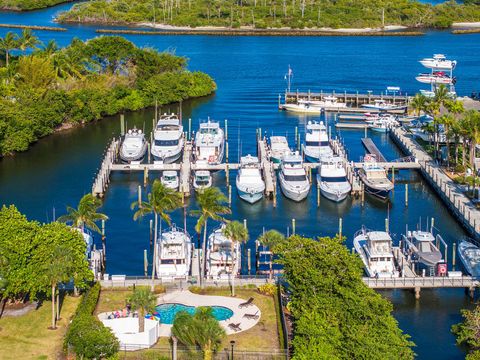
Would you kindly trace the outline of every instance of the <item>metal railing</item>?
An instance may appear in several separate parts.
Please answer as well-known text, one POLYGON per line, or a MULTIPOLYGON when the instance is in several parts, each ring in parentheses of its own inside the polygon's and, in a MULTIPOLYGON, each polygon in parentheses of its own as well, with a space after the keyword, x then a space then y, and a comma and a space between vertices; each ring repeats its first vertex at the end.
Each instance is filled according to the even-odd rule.
POLYGON ((449 277, 427 276, 425 277, 404 277, 382 278, 370 278, 364 277, 363 281, 368 287, 376 289, 384 289, 427 288, 470 288, 478 285, 478 281, 471 276, 449 277))

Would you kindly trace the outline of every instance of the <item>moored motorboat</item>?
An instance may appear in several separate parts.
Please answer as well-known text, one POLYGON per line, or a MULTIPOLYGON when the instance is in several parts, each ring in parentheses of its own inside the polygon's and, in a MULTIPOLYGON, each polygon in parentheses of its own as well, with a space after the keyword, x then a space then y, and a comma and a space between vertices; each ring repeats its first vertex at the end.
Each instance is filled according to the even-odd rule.
POLYGON ((240 158, 240 167, 237 174, 236 183, 237 190, 240 198, 252 204, 262 199, 265 188, 265 183, 262 177, 258 158, 250 155, 248 155, 240 158))
POLYGON ((329 157, 333 155, 333 151, 330 146, 329 139, 326 127, 323 122, 315 122, 309 121, 306 126, 305 140, 305 144, 304 149, 305 159, 310 162, 319 162, 322 157, 329 157))
POLYGON ((365 190, 369 193, 382 199, 386 199, 389 195, 390 192, 394 187, 393 183, 388 179, 385 168, 381 166, 376 162, 376 158, 373 154, 369 154, 364 157, 363 167, 358 170, 358 175, 365 185, 365 190))
POLYGON ((387 132, 391 129, 395 127, 399 126, 399 124, 395 116, 386 114, 382 114, 381 116, 369 118, 366 122, 369 126, 369 127, 372 131, 381 132, 387 132))
POLYGON ((161 115, 154 130, 153 141, 151 152, 155 161, 159 161, 165 163, 172 163, 178 160, 183 152, 184 140, 183 127, 181 123, 181 119, 177 115, 173 114, 167 115, 168 114, 161 115))
POLYGON ((422 73, 416 76, 416 80, 422 83, 431 84, 443 84, 448 85, 457 83, 455 77, 452 77, 444 72, 438 71, 439 72, 427 73, 422 73))
POLYGON ((198 131, 195 136, 195 144, 194 153, 197 161, 205 161, 210 165, 218 165, 223 161, 225 140, 224 133, 220 126, 219 122, 208 120, 207 122, 201 123, 198 131))
POLYGON ((358 253, 364 265, 366 273, 370 277, 384 278, 385 277, 398 277, 399 273, 396 267, 392 243, 393 243, 392 239, 388 233, 383 231, 371 231, 363 228, 356 233, 355 233, 353 242, 355 251, 358 253))
POLYGON ((174 225, 162 232, 159 237, 158 242, 156 265, 157 277, 162 278, 187 278, 190 273, 192 254, 192 243, 189 234, 184 230, 174 225))
POLYGON ((270 139, 270 152, 269 156, 271 161, 274 163, 281 163, 282 158, 285 154, 290 152, 290 149, 286 137, 282 136, 271 136, 270 139))
POLYGON ((362 107, 370 109, 374 109, 382 111, 402 110, 406 109, 407 105, 403 104, 395 104, 389 103, 382 99, 376 99, 373 104, 363 104, 362 107))
POLYGON ((317 182, 319 185, 321 194, 326 197, 326 198, 335 202, 339 202, 345 199, 351 191, 351 186, 347 179, 342 157, 332 156, 331 157, 323 157, 317 175, 317 182))
POLYGON ((176 171, 164 171, 161 177, 161 182, 165 187, 176 190, 179 188, 179 179, 178 175, 176 171))
POLYGON ((239 272, 241 265, 241 261, 240 242, 233 242, 223 234, 224 225, 210 234, 208 238, 208 244, 206 258, 206 276, 213 278, 228 278, 231 274, 235 275, 239 272))
POLYGON ((425 67, 430 69, 439 70, 453 70, 456 66, 458 61, 454 60, 448 60, 444 54, 434 54, 433 58, 425 58, 419 61, 425 67))
POLYGON ((293 112, 301 113, 320 114, 322 110, 322 107, 315 105, 308 101, 301 101, 301 100, 297 103, 287 103, 282 105, 281 108, 286 111, 293 112))
POLYGON ((298 202, 306 198, 310 190, 310 183, 303 165, 302 157, 297 152, 284 155, 280 168, 279 177, 280 186, 283 193, 287 198, 298 202))
POLYGON ((459 243, 458 248, 458 253, 464 267, 467 272, 472 276, 476 278, 480 278, 480 248, 476 245, 470 242, 464 240, 459 243))
POLYGON ((209 171, 205 170, 198 170, 194 172, 193 185, 194 189, 197 191, 207 188, 211 187, 212 185, 212 177, 209 171))
POLYGON ((427 231, 415 230, 417 231, 407 231, 406 235, 402 235, 402 239, 406 244, 406 249, 412 257, 412 259, 423 265, 428 268, 434 267, 435 266, 442 261, 442 254, 435 244, 435 238, 431 232, 427 231))
POLYGON ((135 128, 128 130, 123 139, 120 149, 119 155, 121 160, 128 163, 135 161, 141 161, 144 157, 147 150, 148 145, 143 132, 139 129, 135 128))

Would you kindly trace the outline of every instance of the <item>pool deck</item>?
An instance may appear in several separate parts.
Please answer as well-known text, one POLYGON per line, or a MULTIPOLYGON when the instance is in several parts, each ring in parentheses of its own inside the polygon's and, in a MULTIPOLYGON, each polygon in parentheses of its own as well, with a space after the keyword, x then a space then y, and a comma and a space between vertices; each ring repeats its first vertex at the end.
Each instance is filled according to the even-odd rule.
MULTIPOLYGON (((261 316, 261 311, 253 302, 249 307, 239 308, 239 304, 246 302, 248 299, 244 299, 233 297, 202 295, 195 294, 187 290, 183 291, 177 291, 159 296, 157 304, 178 303, 185 305, 197 307, 200 306, 221 306, 226 307, 232 310, 234 314, 231 318, 224 321, 219 321, 220 324, 225 330, 228 335, 241 332, 249 329, 255 326, 258 322, 261 316), (240 324, 240 330, 236 332, 228 327, 229 323, 240 324), (246 314, 256 314, 260 316, 256 319, 248 319, 243 316, 246 314)), ((171 337, 171 329, 172 325, 166 324, 160 324, 160 336, 167 337, 171 337)))

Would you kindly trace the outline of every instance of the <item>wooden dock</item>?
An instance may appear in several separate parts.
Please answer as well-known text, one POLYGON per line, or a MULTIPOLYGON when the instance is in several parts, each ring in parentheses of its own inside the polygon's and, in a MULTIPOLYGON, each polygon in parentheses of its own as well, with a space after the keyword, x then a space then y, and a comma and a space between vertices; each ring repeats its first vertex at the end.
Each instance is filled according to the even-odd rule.
POLYGON ((186 141, 185 143, 182 161, 180 165, 180 176, 179 180, 180 182, 179 191, 185 195, 190 197, 190 181, 191 167, 192 153, 193 145, 191 141, 186 141))
POLYGON ((355 123, 347 123, 337 122, 335 125, 336 128, 343 129, 368 129, 369 127, 369 125, 367 124, 355 123))
MULTIPOLYGON (((417 169, 421 169, 421 164, 415 161, 407 161, 403 162, 397 161, 393 161, 391 162, 377 162, 377 166, 378 165, 388 170, 398 170, 417 169)), ((363 168, 365 163, 361 162, 354 162, 353 164, 354 168, 363 168)))
POLYGON ((369 154, 371 154, 375 155, 377 162, 383 163, 387 163, 386 159, 377 147, 371 138, 362 138, 361 141, 363 145, 369 154))
POLYGON ((464 189, 445 174, 443 170, 412 137, 404 128, 397 128, 390 131, 390 136, 401 149, 408 154, 415 156, 420 166, 421 173, 427 181, 438 194, 456 218, 461 223, 471 236, 477 240, 480 240, 480 212, 475 205, 465 193, 464 189))
POLYGON ((95 178, 94 182, 92 186, 92 194, 96 196, 103 197, 104 193, 108 186, 110 179, 110 174, 112 169, 112 165, 116 162, 120 145, 120 140, 114 138, 108 147, 105 153, 99 170, 95 178))
POLYGON ((268 146, 265 138, 260 138, 262 139, 258 139, 258 149, 257 151, 263 173, 265 184, 265 194, 270 197, 274 197, 276 193, 276 178, 275 169, 274 165, 270 159, 269 154, 268 146))

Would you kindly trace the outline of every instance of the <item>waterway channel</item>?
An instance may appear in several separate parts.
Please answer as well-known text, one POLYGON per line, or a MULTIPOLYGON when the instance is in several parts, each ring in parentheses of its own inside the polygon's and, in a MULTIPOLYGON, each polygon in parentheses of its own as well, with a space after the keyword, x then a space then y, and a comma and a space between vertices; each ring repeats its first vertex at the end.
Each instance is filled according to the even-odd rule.
MULTIPOLYGON (((286 37, 156 36, 125 36, 137 45, 172 51, 189 58, 189 69, 204 71, 212 75, 219 86, 217 93, 209 97, 186 102, 183 107, 184 118, 192 118, 194 129, 209 116, 221 121, 228 118, 230 161, 236 162, 239 154, 256 153, 255 132, 259 126, 265 134, 287 135, 293 147, 295 126, 303 134, 306 121, 319 117, 300 117, 277 111, 278 96, 285 88, 284 75, 289 64, 294 69, 293 88, 303 90, 384 91, 387 86, 398 86, 410 94, 421 88, 414 78, 422 69, 417 60, 441 52, 459 61, 457 90, 462 96, 480 88, 480 35, 454 36, 448 32, 432 31, 421 37, 286 37)), ((296 219, 297 233, 309 236, 334 235, 338 229, 338 219, 343 217, 343 234, 347 236, 346 246, 352 247, 352 234, 364 224, 369 228, 384 229, 384 218, 390 218, 390 229, 397 241, 407 223, 411 228, 428 217, 434 217, 436 225, 450 245, 466 235, 439 199, 416 171, 402 171, 396 175, 396 188, 389 204, 367 197, 363 208, 359 200, 349 199, 337 206, 323 198, 320 207, 316 207, 316 192, 312 191, 306 201, 296 204, 279 194, 277 207, 273 208, 272 201, 264 200, 253 206, 238 200, 234 186, 236 173, 231 171, 230 182, 233 186, 232 218, 246 220, 252 238, 247 247, 253 248, 253 241, 264 229, 274 228, 286 232, 292 218, 296 219), (409 207, 404 204, 405 182, 409 184, 409 207)), ((56 134, 40 141, 27 152, 0 160, 0 203, 13 203, 31 218, 44 222, 52 220, 54 208, 57 216, 63 212, 66 205, 75 205, 82 195, 91 191, 92 180, 107 142, 121 131, 117 116, 93 124, 56 134)), ((404 331, 410 334, 417 345, 415 351, 421 359, 463 359, 465 351, 457 346, 449 327, 460 320, 459 310, 472 305, 461 289, 453 290, 423 290, 417 302, 409 291, 386 291, 381 293, 393 302, 395 315, 404 331)), ((114 174, 102 209, 110 218, 107 224, 107 267, 110 274, 143 275, 143 249, 149 249, 149 231, 148 220, 133 222, 130 204, 137 196, 137 188, 142 182, 142 174, 114 174)), ((26 13, 0 13, 0 23, 7 23, 54 26, 52 19, 56 12, 69 8, 71 3, 54 8, 26 13)), ((60 25, 67 28, 66 32, 36 32, 43 42, 54 39, 63 47, 74 37, 87 39, 95 36, 95 26, 60 25)), ((363 132, 350 130, 333 135, 343 137, 352 160, 358 160, 364 151, 360 142, 363 132)), ((389 161, 404 156, 385 134, 369 134, 389 161)), ((144 127, 149 133, 154 114, 152 108, 125 115, 129 126, 144 127)), ((226 192, 225 173, 215 174, 214 184, 226 192)), ((183 227, 183 212, 173 213, 174 222, 183 227)), ((195 219, 187 217, 187 229, 193 235, 195 219)), ((162 111, 176 111, 176 106, 169 106, 162 111)), ((190 199, 189 209, 195 206, 195 200, 190 199)), ((0 37, 9 30, 0 29, 0 37)))

